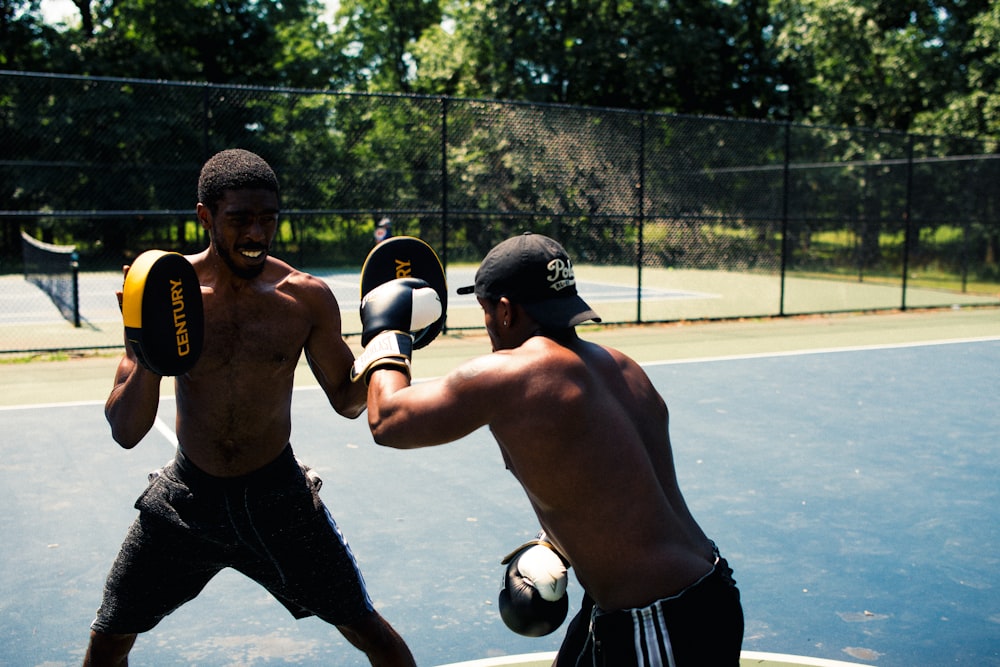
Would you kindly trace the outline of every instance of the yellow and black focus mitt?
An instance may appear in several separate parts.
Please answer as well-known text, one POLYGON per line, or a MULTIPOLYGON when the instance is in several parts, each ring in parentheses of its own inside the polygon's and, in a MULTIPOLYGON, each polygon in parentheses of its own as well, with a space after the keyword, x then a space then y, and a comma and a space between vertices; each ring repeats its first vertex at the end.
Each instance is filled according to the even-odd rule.
POLYGON ((190 371, 200 356, 204 340, 204 314, 200 284, 194 266, 180 253, 151 250, 143 253, 134 261, 126 274, 122 297, 122 311, 126 340, 142 365, 157 374, 168 376, 181 375, 190 371))

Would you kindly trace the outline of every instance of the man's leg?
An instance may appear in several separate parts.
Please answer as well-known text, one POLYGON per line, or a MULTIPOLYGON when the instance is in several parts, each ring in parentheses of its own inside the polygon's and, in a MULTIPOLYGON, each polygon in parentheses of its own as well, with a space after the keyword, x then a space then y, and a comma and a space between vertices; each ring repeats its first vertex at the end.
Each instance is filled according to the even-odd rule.
POLYGON ((137 634, 109 634, 91 630, 90 641, 83 662, 83 667, 126 667, 128 663, 128 655, 136 640, 137 634))
POLYGON ((408 647, 402 638, 377 611, 372 611, 357 622, 347 625, 336 626, 343 636, 354 646, 366 654, 371 664, 375 667, 415 667, 415 661, 408 647))

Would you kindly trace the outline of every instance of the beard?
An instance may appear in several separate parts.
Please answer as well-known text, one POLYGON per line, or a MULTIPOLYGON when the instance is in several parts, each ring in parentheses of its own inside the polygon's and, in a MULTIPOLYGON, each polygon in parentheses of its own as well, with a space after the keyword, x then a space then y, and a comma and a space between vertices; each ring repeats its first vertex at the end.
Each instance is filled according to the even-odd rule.
MULTIPOLYGON (((233 257, 232 251, 223 245, 213 230, 212 235, 212 243, 215 248, 218 255, 233 274, 242 279, 246 280, 250 280, 260 275, 265 268, 266 262, 261 262, 260 264, 248 267, 237 265, 233 257)), ((269 252, 269 247, 254 244, 242 247, 253 250, 262 250, 266 256, 269 252)), ((234 250, 238 251, 240 247, 235 247, 234 250)))

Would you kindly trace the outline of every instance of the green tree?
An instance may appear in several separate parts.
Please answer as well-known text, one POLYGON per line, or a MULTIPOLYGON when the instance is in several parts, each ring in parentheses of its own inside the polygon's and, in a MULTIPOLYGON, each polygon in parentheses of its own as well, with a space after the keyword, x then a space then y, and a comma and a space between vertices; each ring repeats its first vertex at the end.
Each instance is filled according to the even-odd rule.
POLYGON ((160 78, 176 81, 197 81, 311 87, 330 84, 329 73, 341 70, 328 61, 332 50, 323 48, 328 39, 328 28, 320 19, 321 6, 317 0, 288 0, 278 3, 243 0, 98 0, 90 7, 96 28, 92 37, 83 32, 81 73, 94 75, 160 78))
POLYGON ((1000 41, 1000 0, 990 0, 980 13, 970 17, 968 21, 952 21, 955 26, 951 33, 957 38, 949 45, 955 52, 956 66, 952 68, 952 76, 949 80, 950 90, 946 91, 934 106, 930 107, 918 115, 916 125, 919 130, 931 133, 1000 137, 1000 51, 996 48, 1000 41))
POLYGON ((0 69, 27 71, 58 71, 65 66, 70 42, 53 27, 46 24, 42 17, 40 0, 0 0, 0 69))
POLYGON ((454 0, 443 6, 443 23, 425 32, 418 46, 422 53, 414 87, 423 92, 468 96, 620 108, 759 117, 767 115, 771 102, 754 89, 762 83, 774 87, 765 28, 769 20, 765 0, 691 0, 669 3, 653 0, 577 0, 555 3, 539 0, 454 0))
POLYGON ((954 65, 949 37, 954 34, 954 19, 947 9, 948 2, 928 0, 773 0, 772 6, 775 58, 788 92, 787 113, 795 119, 821 124, 909 130, 918 115, 939 102, 954 82, 950 72, 954 65))
POLYGON ((412 92, 412 83, 419 64, 413 47, 426 31, 440 25, 442 17, 438 0, 341 0, 336 16, 337 26, 334 49, 346 55, 350 63, 352 88, 363 91, 392 92, 412 92))
POLYGON ((719 0, 690 0, 668 3, 655 0, 574 0, 556 3, 545 0, 484 0, 449 4, 444 14, 456 17, 451 41, 437 35, 434 42, 461 54, 467 61, 444 77, 440 64, 434 71, 437 80, 476 96, 583 105, 716 114, 744 113, 752 110, 735 91, 741 70, 748 81, 754 81, 761 55, 740 62, 740 34, 746 37, 744 17, 750 12, 758 18, 757 4, 749 1, 733 4, 719 0))

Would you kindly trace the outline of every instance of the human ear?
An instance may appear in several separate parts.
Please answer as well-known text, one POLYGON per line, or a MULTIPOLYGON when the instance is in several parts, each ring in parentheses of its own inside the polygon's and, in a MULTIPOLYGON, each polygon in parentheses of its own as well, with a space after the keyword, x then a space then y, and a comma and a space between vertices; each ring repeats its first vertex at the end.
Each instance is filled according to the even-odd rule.
POLYGON ((211 232, 212 222, 212 213, 209 207, 204 204, 199 202, 196 207, 196 214, 203 228, 207 231, 211 232))

